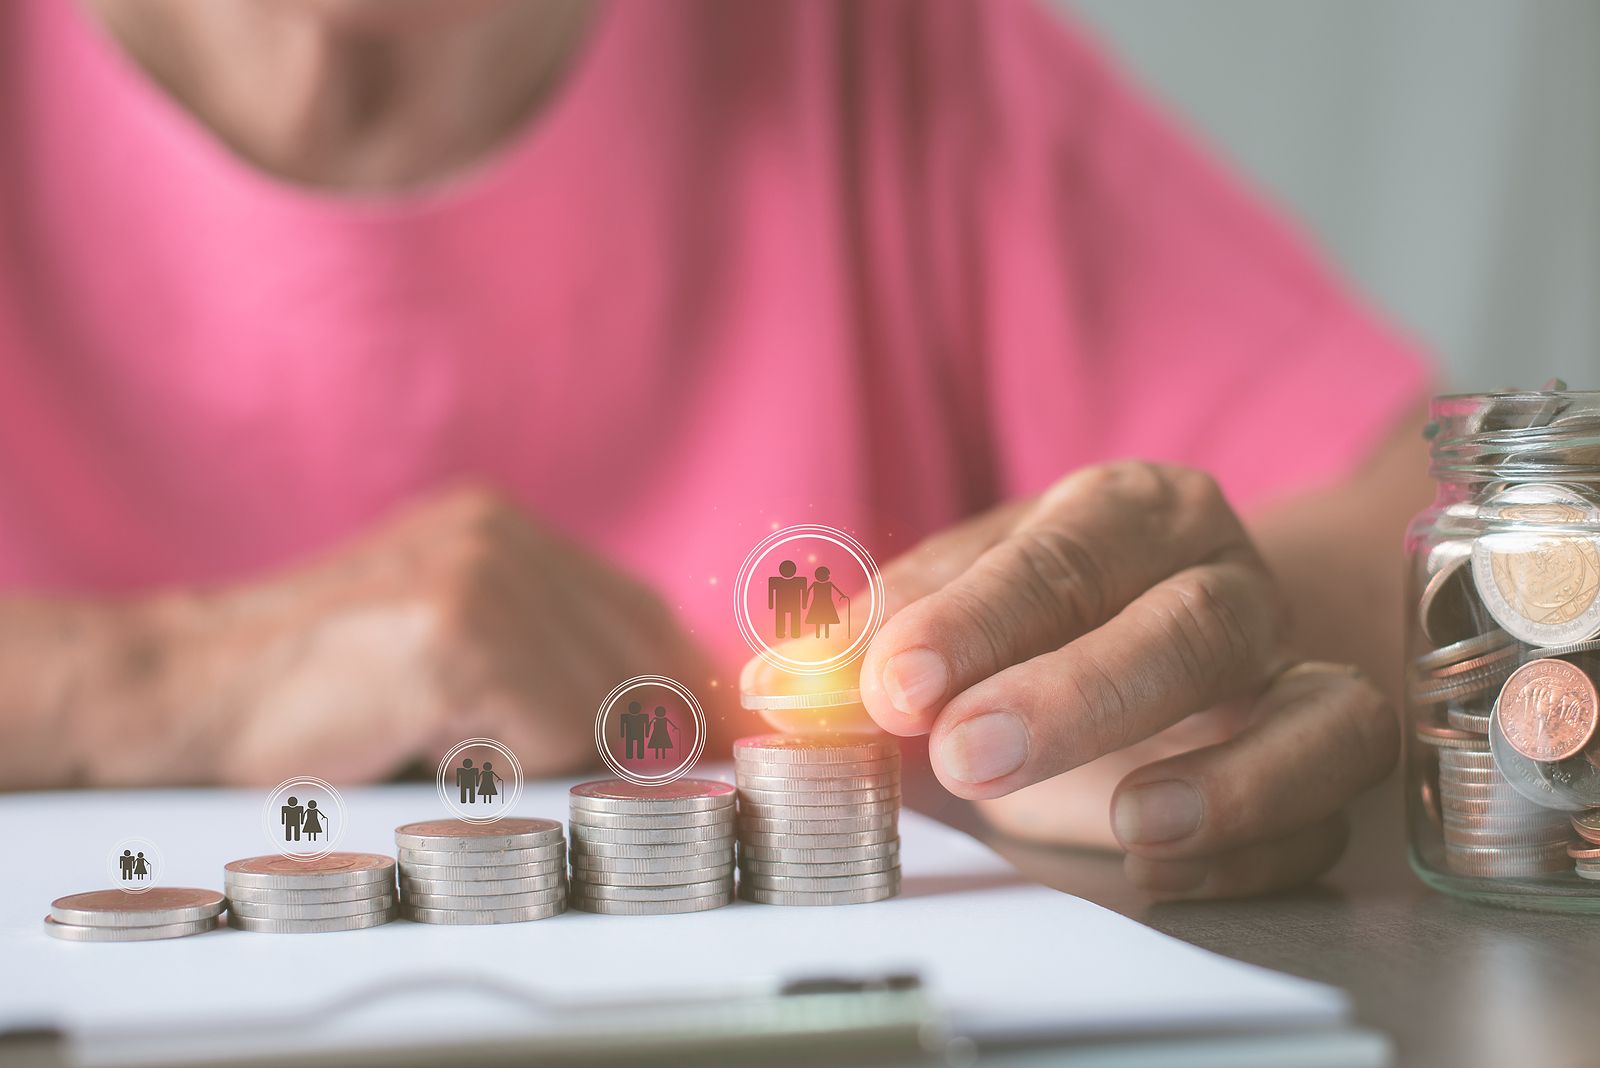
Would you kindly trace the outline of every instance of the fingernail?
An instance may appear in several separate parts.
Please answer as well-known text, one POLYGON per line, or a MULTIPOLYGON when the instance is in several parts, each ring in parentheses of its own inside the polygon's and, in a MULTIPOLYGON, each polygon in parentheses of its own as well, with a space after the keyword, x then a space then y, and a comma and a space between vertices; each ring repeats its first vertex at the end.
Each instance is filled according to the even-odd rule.
POLYGON ((1117 838, 1126 845, 1141 845, 1170 842, 1187 836, 1197 830, 1203 815, 1203 804, 1199 794, 1189 783, 1181 781, 1163 781, 1132 788, 1118 795, 1113 812, 1113 825, 1117 838))
POLYGON ((1022 767, 1027 757, 1027 732, 1019 718, 1007 711, 980 715, 957 726, 944 737, 939 746, 939 760, 941 768, 948 777, 964 783, 983 783, 1011 773, 1022 767))
POLYGON ((907 715, 918 715, 927 710, 944 696, 949 680, 948 669, 942 656, 930 649, 916 648, 892 656, 886 663, 883 670, 883 681, 891 703, 896 710, 907 715))

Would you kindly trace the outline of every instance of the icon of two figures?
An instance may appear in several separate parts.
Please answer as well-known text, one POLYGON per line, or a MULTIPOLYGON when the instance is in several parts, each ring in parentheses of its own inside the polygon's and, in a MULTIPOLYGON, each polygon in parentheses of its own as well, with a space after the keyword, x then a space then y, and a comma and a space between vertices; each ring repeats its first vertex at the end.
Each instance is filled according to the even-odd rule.
POLYGON ((492 803, 501 792, 499 788, 504 782, 503 778, 494 772, 492 763, 486 760, 480 768, 475 768, 472 758, 465 758, 460 767, 455 770, 460 804, 472 804, 482 801, 492 803))
POLYGON ((626 712, 621 713, 618 718, 620 735, 624 743, 625 759, 643 758, 648 747, 657 759, 662 759, 667 751, 674 747, 672 732, 681 732, 681 728, 668 717, 664 706, 655 707, 653 716, 644 711, 640 702, 630 702, 626 712))
POLYGON ((325 812, 318 808, 316 800, 309 800, 302 806, 294 796, 290 796, 281 809, 281 822, 284 829, 284 841, 300 841, 303 833, 307 839, 315 841, 319 835, 326 832, 325 822, 328 818, 325 812))
POLYGON ((143 880, 149 878, 149 867, 144 852, 140 851, 135 854, 130 850, 125 849, 119 858, 119 867, 121 878, 125 880, 143 880))
POLYGON ((803 625, 813 626, 816 638, 830 638, 831 626, 841 623, 835 598, 843 601, 846 609, 847 638, 852 637, 853 623, 850 619, 850 599, 831 582, 831 573, 828 567, 820 566, 815 569, 812 582, 797 573, 798 567, 791 559, 780 562, 778 575, 769 577, 767 607, 775 613, 776 639, 800 638, 803 625))

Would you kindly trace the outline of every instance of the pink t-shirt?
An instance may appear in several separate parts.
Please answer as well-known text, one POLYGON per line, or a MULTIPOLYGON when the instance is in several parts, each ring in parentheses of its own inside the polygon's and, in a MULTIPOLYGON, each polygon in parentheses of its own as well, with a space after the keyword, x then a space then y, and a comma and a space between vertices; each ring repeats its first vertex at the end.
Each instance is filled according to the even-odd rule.
POLYGON ((1348 471, 1428 385, 1428 367, 1335 284, 1286 229, 1140 99, 1087 43, 1040 10, 1014 0, 800 0, 743 4, 617 0, 605 5, 563 90, 506 148, 471 171, 424 193, 360 199, 297 188, 251 170, 152 83, 69 0, 9 0, 0 7, 0 590, 135 591, 175 583, 227 583, 327 547, 430 489, 470 477, 500 486, 535 514, 657 585, 702 638, 727 651, 736 644, 728 585, 747 549, 777 523, 822 522, 852 528, 882 558, 955 519, 1094 461, 1136 454, 1206 467, 1242 506, 1348 471))

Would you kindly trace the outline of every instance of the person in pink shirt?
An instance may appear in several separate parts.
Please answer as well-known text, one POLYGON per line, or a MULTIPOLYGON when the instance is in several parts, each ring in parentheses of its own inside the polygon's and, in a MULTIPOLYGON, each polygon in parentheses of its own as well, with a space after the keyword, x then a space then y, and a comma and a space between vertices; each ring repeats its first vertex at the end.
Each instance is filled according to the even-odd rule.
MULTIPOLYGON (((1397 538, 1427 488, 1419 420, 1430 368, 1334 282, 1287 229, 1185 140, 1073 30, 1021 0, 548 0, 144 0, 12 0, 0 7, 0 784, 9 788, 392 776, 480 733, 513 745, 533 774, 588 764, 596 699, 632 673, 669 673, 725 706, 741 660, 727 586, 747 549, 778 524, 819 521, 852 530, 882 558, 896 608, 860 667, 867 712, 890 733, 927 736, 934 773, 1005 829, 1038 838, 1118 844, 1134 881, 1165 896, 1249 893, 1315 876, 1343 848, 1346 803, 1393 764, 1397 729, 1384 697, 1399 641, 1397 538)), ((722 734, 757 726, 721 707, 722 734)))

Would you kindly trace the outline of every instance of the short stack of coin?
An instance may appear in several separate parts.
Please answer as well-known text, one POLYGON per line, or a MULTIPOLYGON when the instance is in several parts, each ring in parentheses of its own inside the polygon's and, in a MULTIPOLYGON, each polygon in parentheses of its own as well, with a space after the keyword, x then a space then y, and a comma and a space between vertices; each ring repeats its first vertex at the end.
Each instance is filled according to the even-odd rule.
POLYGON ((1573 863, 1566 853, 1572 834, 1567 814, 1542 807, 1523 797, 1496 767, 1487 736, 1451 727, 1424 724, 1417 728, 1417 740, 1436 749, 1439 768, 1439 805, 1447 865, 1458 874, 1489 878, 1508 878, 1555 874, 1568 870, 1573 863))
POLYGON ((559 821, 539 818, 508 818, 485 823, 448 819, 411 823, 395 829, 404 917, 424 923, 470 925, 522 922, 547 918, 564 912, 567 904, 566 849, 563 827, 559 821))
POLYGON ((900 890, 898 817, 901 800, 900 753, 892 739, 867 735, 839 734, 831 735, 764 735, 735 742, 736 777, 739 791, 740 896, 754 902, 784 905, 840 905, 884 900, 900 890))
POLYGON ((144 941, 182 937, 214 930, 226 903, 223 895, 215 891, 195 888, 159 887, 136 893, 113 889, 74 894, 55 900, 44 922, 46 932, 53 937, 71 941, 110 942, 144 941))
POLYGON ((311 860, 272 855, 231 862, 224 867, 229 925, 242 930, 270 933, 327 933, 374 927, 389 922, 396 917, 395 886, 395 864, 392 858, 376 854, 335 852, 311 860))
POLYGON ((734 891, 735 790, 729 783, 685 778, 662 786, 642 786, 621 780, 590 782, 573 787, 569 795, 573 907, 590 912, 617 915, 652 915, 704 911, 732 903, 734 891))

